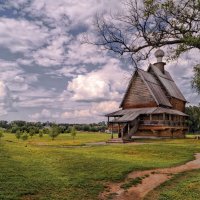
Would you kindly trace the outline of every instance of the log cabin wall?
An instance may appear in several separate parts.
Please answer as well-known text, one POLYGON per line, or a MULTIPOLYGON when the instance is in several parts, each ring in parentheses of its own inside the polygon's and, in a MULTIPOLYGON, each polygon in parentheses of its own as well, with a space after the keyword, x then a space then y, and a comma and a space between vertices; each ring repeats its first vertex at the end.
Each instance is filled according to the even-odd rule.
POLYGON ((172 108, 176 110, 178 110, 182 112, 185 112, 185 102, 183 101, 172 97, 170 100, 170 102, 173 107, 172 108))
POLYGON ((137 74, 132 81, 132 82, 128 91, 127 95, 126 95, 124 100, 122 106, 123 109, 134 108, 150 107, 154 107, 157 106, 157 105, 151 94, 148 89, 146 85, 138 74, 137 74))
POLYGON ((185 138, 185 134, 186 130, 183 130, 179 129, 175 131, 167 130, 165 130, 157 132, 154 132, 154 133, 150 130, 139 130, 133 135, 136 136, 143 136, 147 137, 148 136, 153 137, 151 136, 155 137, 159 137, 174 138, 185 138))

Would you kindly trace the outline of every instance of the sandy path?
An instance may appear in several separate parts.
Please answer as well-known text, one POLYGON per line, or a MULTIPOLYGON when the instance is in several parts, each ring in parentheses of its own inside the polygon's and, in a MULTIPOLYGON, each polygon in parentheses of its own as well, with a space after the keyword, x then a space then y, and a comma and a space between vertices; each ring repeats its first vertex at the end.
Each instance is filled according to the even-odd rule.
POLYGON ((104 200, 108 199, 119 200, 142 200, 146 194, 161 184, 170 179, 173 175, 178 173, 195 169, 200 169, 200 153, 194 155, 196 159, 185 164, 175 167, 159 169, 150 170, 142 171, 137 171, 130 173, 124 181, 120 183, 110 183, 106 186, 109 187, 104 192, 99 195, 99 199, 104 200), (144 177, 145 175, 147 176, 142 181, 142 183, 135 186, 130 187, 129 189, 125 190, 120 187, 123 184, 129 182, 131 178, 132 179, 139 177, 144 177))

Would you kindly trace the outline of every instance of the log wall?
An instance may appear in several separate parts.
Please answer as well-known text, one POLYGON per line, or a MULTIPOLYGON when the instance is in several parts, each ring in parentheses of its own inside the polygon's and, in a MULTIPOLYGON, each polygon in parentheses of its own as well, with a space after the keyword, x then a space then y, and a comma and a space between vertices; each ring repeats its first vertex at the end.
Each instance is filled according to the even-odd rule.
POLYGON ((123 109, 134 108, 151 107, 156 107, 157 105, 155 101, 152 96, 147 87, 143 81, 138 74, 134 77, 134 78, 129 89, 128 93, 127 93, 123 102, 122 107, 123 109))
POLYGON ((173 109, 178 110, 182 112, 185 112, 185 102, 181 100, 175 98, 171 98, 170 101, 170 102, 173 107, 173 109))
POLYGON ((136 136, 156 137, 171 138, 185 138, 186 129, 184 129, 184 130, 180 128, 181 129, 172 130, 174 129, 169 129, 157 131, 145 130, 139 130, 133 135, 136 136))

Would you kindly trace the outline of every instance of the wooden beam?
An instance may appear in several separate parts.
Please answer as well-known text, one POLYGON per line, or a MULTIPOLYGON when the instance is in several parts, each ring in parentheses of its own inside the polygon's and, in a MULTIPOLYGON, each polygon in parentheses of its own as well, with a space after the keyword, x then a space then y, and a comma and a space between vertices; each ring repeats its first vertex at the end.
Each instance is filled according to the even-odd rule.
POLYGON ((112 122, 111 129, 111 139, 113 139, 113 124, 112 122))
POLYGON ((120 124, 118 122, 118 139, 120 135, 120 124))
POLYGON ((123 126, 121 133, 121 138, 123 138, 123 132, 124 128, 123 126))
POLYGON ((130 132, 130 124, 128 122, 128 136, 130 132))
POLYGON ((163 113, 163 120, 165 120, 165 113, 163 113))

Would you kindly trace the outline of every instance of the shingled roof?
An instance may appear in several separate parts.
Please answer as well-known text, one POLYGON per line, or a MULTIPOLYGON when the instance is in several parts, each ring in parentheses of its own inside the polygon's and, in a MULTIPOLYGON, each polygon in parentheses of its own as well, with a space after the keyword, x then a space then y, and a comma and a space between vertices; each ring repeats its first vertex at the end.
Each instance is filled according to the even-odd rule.
POLYGON ((154 98, 158 106, 159 105, 163 105, 168 107, 172 107, 172 106, 169 101, 164 92, 160 83, 156 80, 152 74, 147 72, 140 69, 138 69, 138 72, 141 77, 147 86, 149 90, 154 98))
POLYGON ((181 100, 186 102, 186 100, 181 92, 177 86, 169 73, 165 70, 163 74, 156 66, 151 64, 147 71, 148 71, 148 74, 151 69, 152 69, 156 77, 157 77, 164 87, 169 95, 170 96, 181 100))
POLYGON ((132 109, 118 110, 118 111, 105 115, 108 117, 119 117, 110 122, 125 122, 132 121, 138 117, 139 115, 144 114, 157 114, 164 113, 168 114, 184 116, 189 116, 184 113, 180 111, 167 108, 157 107, 153 107, 149 108, 136 108, 132 109))

